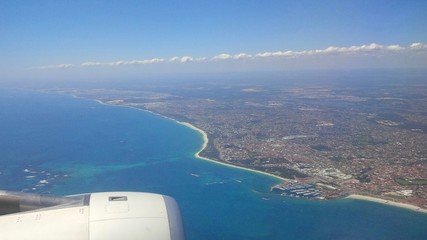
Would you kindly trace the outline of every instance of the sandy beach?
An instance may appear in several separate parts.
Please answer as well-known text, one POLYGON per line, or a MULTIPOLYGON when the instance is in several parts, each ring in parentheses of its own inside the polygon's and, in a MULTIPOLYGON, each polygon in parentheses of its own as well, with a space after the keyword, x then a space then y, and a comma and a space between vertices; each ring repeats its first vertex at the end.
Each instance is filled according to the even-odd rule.
MULTIPOLYGON (((207 134, 202 130, 187 122, 182 122, 175 120, 178 123, 188 127, 202 134, 204 142, 201 148, 195 155, 199 159, 205 160, 230 167, 241 169, 258 173, 270 176, 284 181, 289 180, 284 178, 283 178, 264 172, 251 169, 233 165, 203 157, 199 155, 207 145, 209 140, 207 134)), ((375 202, 392 206, 397 207, 403 208, 423 213, 427 213, 427 209, 424 209, 417 206, 404 203, 401 203, 374 197, 367 196, 356 194, 352 194, 345 198, 375 202)))
POLYGON ((178 123, 188 127, 202 134, 203 138, 203 144, 201 148, 198 152, 196 152, 194 156, 200 159, 212 162, 226 166, 244 170, 254 172, 272 177, 273 177, 282 181, 287 181, 288 179, 283 178, 269 173, 252 169, 239 166, 237 166, 230 164, 214 160, 204 157, 200 156, 200 154, 207 146, 209 140, 207 134, 202 130, 187 122, 182 122, 175 120, 178 123))
MULTIPOLYGON (((178 120, 171 118, 149 110, 139 108, 135 106, 123 105, 117 105, 102 101, 103 100, 95 99, 91 99, 101 104, 111 106, 126 107, 142 111, 148 112, 155 115, 159 116, 163 118, 169 119, 177 123, 185 126, 200 133, 203 137, 203 142, 202 146, 199 151, 194 154, 195 157, 199 159, 209 161, 214 163, 223 165, 229 167, 240 169, 253 172, 260 174, 266 175, 280 180, 282 181, 286 181, 289 179, 284 178, 265 172, 252 169, 234 165, 214 160, 204 157, 200 156, 200 154, 207 146, 209 140, 207 134, 202 129, 198 128, 191 124, 187 122, 178 121, 178 120)), ((71 95, 73 96, 78 98, 78 96, 71 95)))
MULTIPOLYGON (((200 154, 207 146, 209 140, 207 134, 202 129, 198 128, 191 124, 187 122, 182 122, 172 118, 164 116, 160 114, 144 109, 139 108, 134 106, 120 105, 109 104, 97 99, 95 99, 98 103, 113 106, 118 106, 127 107, 139 110, 148 112, 155 115, 175 121, 177 123, 185 126, 200 133, 203 137, 203 142, 202 146, 199 151, 194 154, 195 157, 199 159, 209 161, 214 163, 223 165, 229 167, 240 169, 253 172, 260 174, 266 175, 283 181, 288 181, 289 179, 284 178, 265 172, 248 168, 243 167, 230 164, 214 160, 204 157, 200 156, 200 154)), ((409 204, 396 202, 394 201, 379 198, 357 194, 351 194, 345 198, 374 202, 407 209, 427 214, 427 210, 417 206, 409 204)))
POLYGON ((396 202, 379 198, 368 196, 361 195, 357 194, 352 194, 345 198, 347 198, 375 202, 392 206, 397 207, 403 208, 419 212, 426 213, 427 215, 427 209, 424 209, 414 205, 403 203, 396 202))
MULTIPOLYGON (((126 107, 142 111, 148 112, 155 115, 159 116, 163 118, 169 119, 177 123, 185 126, 200 133, 203 137, 203 142, 202 146, 199 151, 194 154, 195 157, 199 159, 208 161, 230 167, 244 170, 254 172, 260 174, 266 175, 280 180, 283 181, 289 180, 269 173, 252 169, 234 165, 214 160, 204 157, 200 156, 200 154, 207 146, 209 140, 207 134, 202 129, 198 128, 191 124, 187 122, 182 122, 177 120, 160 114, 149 110, 139 108, 135 106, 123 105, 117 105, 102 101, 103 100, 95 99, 91 99, 101 104, 111 106, 126 107)), ((74 97, 79 98, 78 96, 72 95, 74 97)))

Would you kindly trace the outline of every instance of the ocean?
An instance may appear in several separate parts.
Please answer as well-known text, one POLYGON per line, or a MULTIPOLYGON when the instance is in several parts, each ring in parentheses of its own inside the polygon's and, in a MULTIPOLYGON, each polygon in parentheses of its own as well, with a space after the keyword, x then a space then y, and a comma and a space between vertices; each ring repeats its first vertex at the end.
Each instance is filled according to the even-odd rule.
POLYGON ((350 199, 326 201, 314 201, 288 198, 270 194, 269 188, 281 181, 270 176, 225 166, 196 158, 193 154, 201 148, 204 139, 200 133, 169 119, 136 109, 103 105, 95 101, 70 96, 12 89, 0 89, 0 189, 7 190, 64 195, 89 192, 110 191, 139 191, 166 194, 176 199, 182 212, 187 240, 220 239, 358 239, 427 239, 427 215, 409 210, 370 202, 350 199))

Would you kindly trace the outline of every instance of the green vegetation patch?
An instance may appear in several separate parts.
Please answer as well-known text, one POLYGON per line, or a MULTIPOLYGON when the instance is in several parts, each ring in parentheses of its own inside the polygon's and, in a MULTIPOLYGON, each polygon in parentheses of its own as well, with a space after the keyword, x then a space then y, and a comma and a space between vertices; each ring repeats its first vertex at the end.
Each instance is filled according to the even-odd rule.
POLYGON ((336 162, 344 161, 347 159, 341 156, 332 156, 334 157, 330 157, 329 159, 336 162))
POLYGON ((312 149, 319 151, 331 151, 331 148, 329 146, 321 144, 319 144, 310 146, 312 149))
POLYGON ((401 185, 407 186, 410 185, 427 185, 427 179, 406 179, 398 178, 400 179, 395 179, 395 181, 401 185))
POLYGON ((374 142, 372 137, 368 135, 362 135, 364 136, 359 136, 355 137, 355 139, 353 141, 353 145, 356 146, 363 146, 370 145, 374 142))
POLYGON ((258 156, 258 154, 256 152, 250 151, 248 153, 249 158, 254 158, 258 156))
POLYGON ((373 136, 369 135, 357 135, 359 136, 355 136, 352 142, 353 147, 354 146, 358 146, 363 147, 370 145, 381 145, 388 144, 389 142, 385 140, 375 139, 373 136))

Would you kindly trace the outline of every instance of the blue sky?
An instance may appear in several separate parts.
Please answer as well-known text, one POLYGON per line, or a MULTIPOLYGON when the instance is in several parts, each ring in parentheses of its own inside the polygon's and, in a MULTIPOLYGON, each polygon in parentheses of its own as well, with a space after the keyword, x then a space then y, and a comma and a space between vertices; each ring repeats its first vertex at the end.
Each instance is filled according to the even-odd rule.
POLYGON ((59 76, 69 74, 89 75, 95 71, 120 74, 131 71, 135 74, 173 72, 197 72, 268 70, 286 70, 310 68, 348 68, 386 67, 416 67, 427 68, 427 1, 368 0, 352 1, 306 1, 302 0, 260 1, 243 0, 207 1, 202 0, 174 1, 106 1, 59 1, 25 1, 0 1, 0 78, 39 76, 59 76))

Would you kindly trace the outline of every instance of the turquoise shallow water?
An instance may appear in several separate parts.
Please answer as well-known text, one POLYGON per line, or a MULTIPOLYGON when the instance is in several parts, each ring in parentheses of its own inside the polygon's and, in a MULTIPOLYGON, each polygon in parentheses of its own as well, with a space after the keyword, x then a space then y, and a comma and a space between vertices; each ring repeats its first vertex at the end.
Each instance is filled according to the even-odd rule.
POLYGON ((427 239, 427 215, 374 203, 354 200, 310 201, 275 196, 268 193, 269 187, 279 180, 264 175, 228 167, 197 159, 193 155, 201 147, 202 137, 199 133, 172 121, 149 113, 129 108, 106 106, 93 101, 65 96, 18 90, 0 90, 0 189, 31 192, 62 194, 103 191, 145 191, 170 195, 179 202, 184 220, 187 239, 376 239, 427 239))

